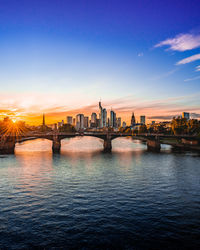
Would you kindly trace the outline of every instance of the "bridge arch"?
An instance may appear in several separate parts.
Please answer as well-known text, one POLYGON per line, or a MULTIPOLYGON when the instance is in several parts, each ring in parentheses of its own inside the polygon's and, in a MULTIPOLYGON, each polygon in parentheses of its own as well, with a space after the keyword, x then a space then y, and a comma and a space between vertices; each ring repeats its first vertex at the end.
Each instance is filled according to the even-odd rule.
POLYGON ((51 140, 47 138, 30 138, 30 139, 22 141, 16 142, 15 145, 15 152, 28 151, 51 151, 52 145, 52 140, 51 140))

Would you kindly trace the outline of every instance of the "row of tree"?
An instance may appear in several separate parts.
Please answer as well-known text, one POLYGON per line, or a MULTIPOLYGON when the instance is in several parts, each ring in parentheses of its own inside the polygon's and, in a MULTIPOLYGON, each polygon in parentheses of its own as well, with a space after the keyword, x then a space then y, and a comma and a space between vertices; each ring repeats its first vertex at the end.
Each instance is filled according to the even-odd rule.
POLYGON ((177 117, 179 118, 173 118, 173 120, 171 122, 171 126, 167 126, 167 124, 165 123, 153 124, 147 128, 147 127, 145 124, 135 128, 131 129, 131 127, 122 128, 122 126, 119 130, 120 132, 129 133, 139 134, 148 133, 168 134, 179 135, 186 134, 191 135, 195 135, 200 136, 200 121, 196 119, 192 119, 188 120, 185 118, 177 117))

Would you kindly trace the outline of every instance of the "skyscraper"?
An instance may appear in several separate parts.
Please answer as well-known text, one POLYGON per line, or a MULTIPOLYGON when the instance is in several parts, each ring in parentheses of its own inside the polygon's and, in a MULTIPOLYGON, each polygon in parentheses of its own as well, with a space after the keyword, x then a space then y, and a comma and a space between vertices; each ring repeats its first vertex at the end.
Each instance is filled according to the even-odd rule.
POLYGON ((83 114, 79 114, 77 115, 76 116, 76 128, 77 130, 84 129, 84 115, 83 114))
POLYGON ((66 118, 67 124, 73 125, 72 124, 72 118, 73 120, 72 116, 67 116, 66 118))
POLYGON ((107 112, 105 108, 103 110, 103 127, 107 127, 107 112))
POLYGON ((107 113, 106 109, 101 106, 101 100, 99 103, 99 114, 100 126, 98 127, 102 128, 107 126, 107 113))
POLYGON ((190 118, 190 113, 186 112, 183 112, 182 114, 182 118, 186 118, 188 121, 190 118))
POLYGON ((112 128, 116 127, 117 123, 116 125, 116 113, 115 112, 111 110, 110 113, 110 127, 114 127, 112 128))
POLYGON ((84 120, 84 128, 88 128, 89 124, 89 117, 86 117, 85 115, 84 120))
POLYGON ((136 120, 135 119, 134 112, 132 112, 131 123, 132 128, 134 125, 135 127, 136 120))
POLYGON ((94 128, 98 126, 97 121, 97 114, 96 113, 92 113, 91 118, 91 120, 90 127, 94 128))
POLYGON ((101 100, 99 103, 99 124, 100 122, 99 127, 102 128, 103 128, 103 109, 101 105, 101 100))
POLYGON ((117 128, 120 128, 121 126, 121 117, 118 117, 117 120, 117 128))
POLYGON ((140 116, 140 123, 145 124, 145 116, 140 116))

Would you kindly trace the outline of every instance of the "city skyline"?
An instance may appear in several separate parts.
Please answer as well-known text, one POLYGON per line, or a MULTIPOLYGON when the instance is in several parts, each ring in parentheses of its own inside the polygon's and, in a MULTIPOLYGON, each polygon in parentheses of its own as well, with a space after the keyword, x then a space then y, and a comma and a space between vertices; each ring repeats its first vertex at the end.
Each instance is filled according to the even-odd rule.
POLYGON ((84 113, 88 115, 96 111, 96 102, 101 98, 106 109, 112 108, 129 124, 132 111, 136 113, 136 117, 139 122, 139 116, 145 114, 148 120, 169 120, 185 111, 192 113, 194 118, 200 118, 200 73, 199 68, 200 60, 200 21, 198 1, 169 1, 165 3, 154 0, 150 2, 145 0, 141 6, 138 2, 126 1, 111 1, 98 3, 90 0, 84 2, 60 1, 58 5, 53 1, 44 2, 34 1, 22 1, 23 8, 14 0, 12 6, 6 1, 1 1, 1 9, 0 28, 1 32, 0 47, 0 80, 1 84, 0 103, 0 119, 9 116, 14 119, 21 119, 31 124, 40 124, 40 113, 46 113, 49 124, 61 120, 63 116, 84 113))

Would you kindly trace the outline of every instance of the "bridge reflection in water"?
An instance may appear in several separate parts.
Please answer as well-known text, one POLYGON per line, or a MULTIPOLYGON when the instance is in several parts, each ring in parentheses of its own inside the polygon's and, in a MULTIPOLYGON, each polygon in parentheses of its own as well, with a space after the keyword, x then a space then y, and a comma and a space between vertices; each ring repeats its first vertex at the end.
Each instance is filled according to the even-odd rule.
POLYGON ((112 148, 112 140, 121 137, 130 137, 136 140, 141 140, 146 143, 148 150, 160 152, 161 144, 167 144, 172 146, 176 148, 187 149, 191 149, 200 151, 199 138, 195 136, 186 135, 182 135, 174 136, 176 135, 154 134, 138 134, 140 135, 130 133, 110 132, 111 131, 101 132, 96 131, 90 132, 85 132, 67 133, 54 131, 47 133, 46 132, 40 133, 36 132, 28 133, 18 136, 12 135, 1 135, 0 140, 0 154, 14 154, 15 144, 19 142, 40 138, 47 139, 52 141, 52 149, 53 153, 59 153, 61 149, 61 140, 67 138, 79 137, 86 136, 95 137, 101 139, 103 142, 103 148, 105 152, 111 152, 112 148))

